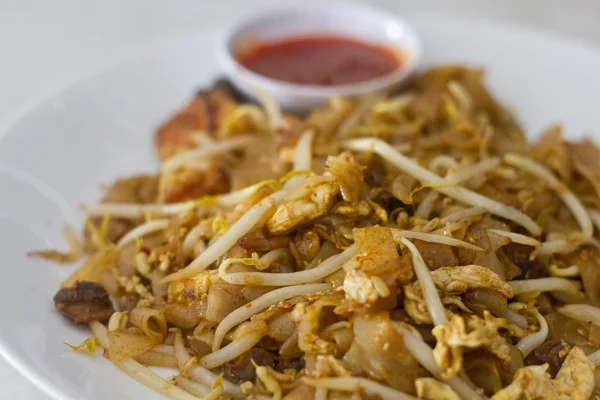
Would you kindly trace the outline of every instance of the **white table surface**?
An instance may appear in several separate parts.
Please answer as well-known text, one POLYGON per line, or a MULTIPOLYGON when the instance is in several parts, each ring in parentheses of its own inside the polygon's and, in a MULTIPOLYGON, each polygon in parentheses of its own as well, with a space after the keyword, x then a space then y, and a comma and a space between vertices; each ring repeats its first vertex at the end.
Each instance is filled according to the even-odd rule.
MULTIPOLYGON (((7 126, 40 99, 82 76, 88 75, 157 42, 210 26, 215 26, 262 6, 286 2, 270 0, 173 0, 0 0, 0 129, 7 126)), ((556 32, 583 40, 600 47, 600 0, 391 0, 369 0, 369 2, 403 14, 409 19, 411 14, 433 12, 450 16, 457 15, 474 17, 556 32)), ((24 400, 28 399, 49 400, 46 396, 17 372, 0 357, 0 399, 24 400)))

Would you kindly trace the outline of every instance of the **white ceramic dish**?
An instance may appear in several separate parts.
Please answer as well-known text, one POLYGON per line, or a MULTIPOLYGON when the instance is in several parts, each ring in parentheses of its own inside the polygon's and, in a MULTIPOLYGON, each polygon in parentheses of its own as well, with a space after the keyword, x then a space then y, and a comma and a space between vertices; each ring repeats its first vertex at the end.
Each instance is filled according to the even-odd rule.
MULTIPOLYGON (((110 182, 118 176, 154 169, 156 165, 151 145, 153 128, 187 99, 198 86, 208 83, 220 71, 216 62, 206 56, 213 48, 217 32, 203 32, 174 42, 166 48, 158 48, 149 55, 115 67, 72 86, 43 101, 0 135, 0 232, 2 276, 3 282, 0 296, 0 352, 29 379, 54 398, 63 400, 150 399, 161 398, 122 373, 99 355, 74 354, 60 342, 78 343, 90 334, 85 330, 69 324, 53 309, 52 298, 60 282, 71 272, 71 268, 26 258, 27 251, 48 246, 63 247, 60 230, 65 222, 81 223, 82 217, 77 204, 96 199, 100 194, 99 184, 110 182)), ((456 62, 487 66, 488 82, 497 95, 514 109, 528 131, 533 134, 553 122, 563 122, 569 137, 600 134, 600 113, 596 111, 600 86, 597 74, 600 69, 600 50, 543 33, 470 20, 446 20, 442 18, 426 17, 413 21, 427 50, 423 63, 456 62)))
POLYGON ((266 91, 285 109, 302 112, 315 108, 334 95, 354 96, 381 90, 400 83, 415 70, 421 55, 421 45, 417 34, 409 24, 397 16, 361 4, 345 3, 333 3, 314 8, 298 6, 265 11, 232 24, 220 42, 218 55, 223 70, 239 89, 252 98, 257 89, 266 91), (359 83, 329 87, 293 84, 265 77, 246 68, 238 62, 235 56, 243 45, 250 40, 267 43, 292 37, 313 36, 325 35, 346 37, 385 47, 401 53, 403 62, 399 68, 386 75, 359 83))

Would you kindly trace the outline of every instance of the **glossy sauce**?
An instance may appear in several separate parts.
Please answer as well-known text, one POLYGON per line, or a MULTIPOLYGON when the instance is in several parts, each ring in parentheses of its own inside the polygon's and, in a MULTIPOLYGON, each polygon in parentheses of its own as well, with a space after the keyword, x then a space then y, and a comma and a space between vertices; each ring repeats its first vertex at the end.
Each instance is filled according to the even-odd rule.
POLYGON ((238 60, 242 65, 258 74, 278 80, 299 84, 326 86, 341 85, 361 82, 385 75, 401 67, 401 60, 396 53, 390 49, 348 38, 333 36, 319 36, 317 37, 299 37, 277 42, 266 43, 255 46, 251 49, 238 55, 238 60))

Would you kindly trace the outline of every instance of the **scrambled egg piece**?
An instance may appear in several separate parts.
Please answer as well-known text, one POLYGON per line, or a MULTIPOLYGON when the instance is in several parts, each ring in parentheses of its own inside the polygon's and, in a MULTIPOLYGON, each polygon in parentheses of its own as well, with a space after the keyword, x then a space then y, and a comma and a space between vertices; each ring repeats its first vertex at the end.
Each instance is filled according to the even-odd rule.
POLYGON ((555 379, 551 379, 547 371, 548 364, 520 368, 515 374, 513 382, 508 386, 495 394, 490 400, 509 400, 525 398, 530 399, 584 400, 589 399, 594 389, 594 378, 595 366, 587 358, 584 352, 578 347, 574 347, 569 353, 555 379))
POLYGON ((530 366, 519 368, 515 374, 515 378, 511 384, 505 388, 497 392, 490 400, 501 400, 530 399, 547 399, 566 400, 571 399, 570 394, 572 390, 569 386, 559 381, 550 379, 550 375, 547 373, 548 365, 545 364, 537 366, 530 366))
POLYGON ((353 204, 358 202, 360 195, 360 191, 363 180, 363 167, 356 163, 355 158, 349 153, 345 152, 337 156, 328 156, 326 163, 327 173, 334 176, 339 184, 342 197, 344 201, 353 204))
POLYGON ((349 264, 355 267, 347 272, 344 279, 343 287, 347 297, 357 304, 373 305, 378 299, 387 297, 393 294, 399 283, 409 282, 413 275, 412 265, 403 262, 397 251, 391 230, 383 227, 375 226, 353 230, 353 235, 358 248, 357 254, 349 264))
POLYGON ((447 294, 460 294, 465 292, 470 289, 479 288, 484 288, 496 291, 507 298, 512 298, 514 294, 512 288, 495 273, 488 268, 476 265, 467 265, 456 267, 442 267, 432 272, 432 277, 437 287, 447 294))
MULTIPOLYGON (((465 265, 467 266, 447 267, 443 267, 431 272, 432 278, 439 293, 443 304, 448 305, 452 304, 465 311, 470 312, 457 295, 463 294, 471 289, 480 288, 485 288, 493 290, 507 298, 513 297, 513 292, 509 285, 505 282, 495 273, 487 268, 475 265, 465 265)), ((417 281, 405 286, 404 291, 405 295, 404 304, 405 309, 411 318, 417 323, 430 324, 432 323, 422 292, 419 282, 417 281)), ((448 309, 446 314, 450 317, 452 314, 448 309)))
POLYGON ((498 329, 507 327, 508 323, 505 319, 493 317, 489 312, 484 311, 484 319, 472 315, 465 324, 465 318, 455 314, 445 325, 436 326, 432 331, 437 341, 434 351, 434 356, 439 366, 445 369, 440 375, 444 378, 448 378, 454 376, 460 370, 462 363, 464 349, 485 348, 502 360, 509 361, 510 357, 510 350, 509 345, 506 340, 498 334, 498 329))
POLYGON ((380 298, 389 296, 390 292, 389 288, 383 280, 377 276, 369 276, 366 272, 354 269, 347 272, 344 279, 343 288, 346 294, 347 298, 351 299, 356 302, 362 304, 373 304, 380 298))
POLYGON ((340 190, 339 185, 329 182, 325 182, 315 187, 308 198, 295 200, 289 202, 278 206, 273 216, 267 221, 266 225, 270 233, 275 235, 287 233, 297 226, 311 221, 326 214, 333 205, 336 197, 340 190))
MULTIPOLYGON (((431 324, 433 323, 423 296, 421 287, 417 285, 408 285, 404 287, 404 293, 405 297, 404 302, 404 306, 407 313, 414 322, 420 324, 431 324)), ((459 309, 471 314, 471 312, 459 296, 449 295, 447 296, 441 295, 441 301, 444 306, 448 306, 452 305, 459 309)), ((451 318, 454 313, 446 307, 445 310, 447 318, 451 318)))
POLYGON ((569 353, 556 376, 556 380, 564 383, 572 387, 571 398, 577 400, 584 400, 589 398, 594 388, 594 381, 595 365, 588 359, 583 351, 578 347, 574 347, 569 353))
POLYGON ((434 378, 418 378, 415 382, 416 391, 419 399, 430 400, 461 400, 458 394, 448 385, 439 381, 434 378))
POLYGON ((338 156, 331 156, 327 158, 325 176, 331 176, 336 179, 332 182, 327 182, 319 184, 312 189, 308 198, 297 199, 278 206, 274 215, 267 221, 266 226, 271 234, 283 234, 293 229, 298 225, 307 223, 328 213, 334 205, 340 192, 344 201, 353 205, 358 203, 363 178, 362 167, 356 163, 352 155, 348 153, 343 153, 338 156))

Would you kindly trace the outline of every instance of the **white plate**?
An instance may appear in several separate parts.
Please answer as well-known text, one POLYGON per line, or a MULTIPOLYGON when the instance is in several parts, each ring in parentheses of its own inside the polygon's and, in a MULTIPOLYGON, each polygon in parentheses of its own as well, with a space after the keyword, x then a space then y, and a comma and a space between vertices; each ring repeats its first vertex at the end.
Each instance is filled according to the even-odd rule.
MULTIPOLYGON (((61 280, 69 274, 70 269, 25 257, 26 251, 48 246, 63 247, 60 230, 65 222, 81 223, 78 203, 96 199, 100 194, 99 185, 130 173, 153 170, 155 162, 151 144, 154 127, 189 98, 197 87, 209 83, 218 72, 211 55, 217 32, 206 32, 179 40, 146 56, 118 66, 74 85, 40 104, 0 135, 0 241, 3 245, 0 254, 3 284, 0 293, 0 350, 9 361, 42 389, 58 399, 156 399, 160 397, 123 374, 102 357, 73 354, 61 341, 79 343, 89 332, 69 325, 53 308, 52 298, 61 280)), ((600 50, 543 33, 469 20, 446 21, 440 18, 426 17, 411 21, 422 35, 426 63, 455 62, 487 66, 488 82, 499 97, 511 106, 532 135, 552 122, 563 122, 569 137, 597 134, 600 127, 600 113, 597 109, 600 98, 600 50)))

